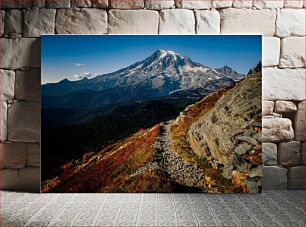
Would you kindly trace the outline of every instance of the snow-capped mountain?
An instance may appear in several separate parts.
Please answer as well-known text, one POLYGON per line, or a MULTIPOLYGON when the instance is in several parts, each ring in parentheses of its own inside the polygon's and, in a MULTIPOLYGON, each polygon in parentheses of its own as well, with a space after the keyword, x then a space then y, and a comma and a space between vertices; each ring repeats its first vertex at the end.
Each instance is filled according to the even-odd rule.
POLYGON ((109 86, 130 86, 145 85, 153 87, 152 88, 160 89, 171 86, 176 83, 176 89, 182 89, 201 88, 211 81, 224 80, 225 78, 234 80, 236 79, 230 77, 239 75, 243 76, 228 67, 216 70, 198 63, 193 62, 190 58, 181 55, 173 51, 165 50, 158 50, 144 60, 136 63, 128 67, 107 75, 103 75, 92 80, 96 82, 103 82, 109 86))
POLYGON ((221 87, 231 85, 245 76, 226 66, 219 69, 214 69, 199 63, 194 62, 189 58, 170 50, 158 50, 145 59, 120 70, 107 74, 101 75, 91 79, 84 79, 77 81, 72 81, 64 80, 58 83, 52 84, 47 84, 42 86, 42 96, 66 96, 65 99, 70 100, 78 94, 78 97, 83 96, 91 98, 88 93, 94 94, 96 100, 99 96, 99 102, 104 103, 106 99, 108 103, 121 101, 125 101, 129 98, 132 100, 138 100, 156 97, 161 97, 171 95, 177 93, 197 91, 200 94, 206 94, 221 87))

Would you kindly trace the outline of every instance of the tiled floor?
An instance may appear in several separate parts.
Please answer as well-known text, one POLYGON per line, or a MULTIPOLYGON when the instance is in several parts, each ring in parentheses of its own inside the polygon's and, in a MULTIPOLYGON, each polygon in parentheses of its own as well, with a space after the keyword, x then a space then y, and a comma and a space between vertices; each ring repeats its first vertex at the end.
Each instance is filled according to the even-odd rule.
POLYGON ((8 192, 1 192, 1 205, 3 221, 5 226, 96 226, 171 226, 284 226, 304 226, 304 191, 267 191, 261 194, 224 194, 220 195, 212 194, 35 194, 8 192))

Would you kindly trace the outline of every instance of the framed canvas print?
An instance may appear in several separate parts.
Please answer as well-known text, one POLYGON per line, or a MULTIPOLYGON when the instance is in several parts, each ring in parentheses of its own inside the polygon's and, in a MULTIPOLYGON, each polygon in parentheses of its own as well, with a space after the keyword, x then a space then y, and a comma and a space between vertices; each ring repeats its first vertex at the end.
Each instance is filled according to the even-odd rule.
POLYGON ((216 193, 261 193, 262 146, 261 141, 262 97, 261 51, 262 45, 261 36, 254 35, 218 36, 168 35, 160 36, 138 35, 52 35, 41 37, 42 74, 41 95, 42 127, 41 142, 42 167, 41 192, 193 192, 216 193))

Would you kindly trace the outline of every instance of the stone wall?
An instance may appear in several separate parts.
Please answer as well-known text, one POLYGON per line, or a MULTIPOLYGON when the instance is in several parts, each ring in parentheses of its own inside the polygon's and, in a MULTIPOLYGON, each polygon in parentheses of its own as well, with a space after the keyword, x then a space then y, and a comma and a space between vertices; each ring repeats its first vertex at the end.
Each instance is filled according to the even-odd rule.
POLYGON ((40 135, 40 52, 39 35, 44 34, 208 34, 263 34, 263 116, 263 136, 264 146, 263 155, 264 167, 263 171, 264 175, 263 184, 265 189, 303 189, 304 169, 305 162, 304 155, 305 139, 304 134, 305 76, 305 7, 306 3, 300 0, 176 0, 0 0, 0 46, 1 50, 0 73, 0 152, 1 158, 0 183, 2 189, 35 191, 39 191, 40 173, 40 151, 39 147, 40 135))

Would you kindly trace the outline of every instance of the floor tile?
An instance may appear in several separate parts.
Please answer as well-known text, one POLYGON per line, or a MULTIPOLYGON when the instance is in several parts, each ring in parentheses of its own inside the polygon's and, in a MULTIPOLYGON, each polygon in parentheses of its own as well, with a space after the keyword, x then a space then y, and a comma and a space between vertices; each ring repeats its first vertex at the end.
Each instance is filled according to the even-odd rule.
POLYGON ((113 226, 199 226, 304 226, 304 191, 266 191, 261 194, 221 194, 217 195, 211 194, 184 193, 158 194, 151 193, 141 194, 92 194, 88 193, 80 194, 74 194, 70 193, 64 194, 55 193, 45 194, 36 194, 12 192, 1 192, 1 206, 4 226, 113 226))

